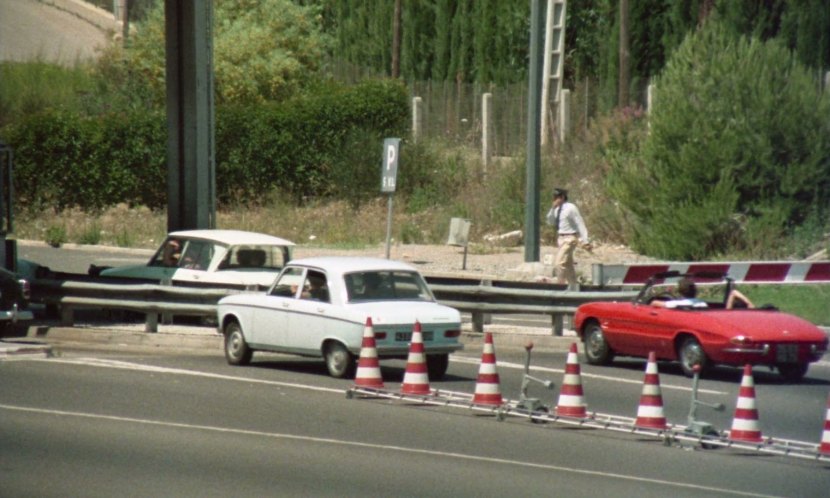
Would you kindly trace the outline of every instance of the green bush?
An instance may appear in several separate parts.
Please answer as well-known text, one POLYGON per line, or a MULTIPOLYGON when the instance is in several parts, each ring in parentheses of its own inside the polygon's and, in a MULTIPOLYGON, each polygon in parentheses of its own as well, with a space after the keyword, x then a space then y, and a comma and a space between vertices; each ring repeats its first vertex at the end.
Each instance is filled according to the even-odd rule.
POLYGON ((767 244, 801 225, 811 214, 826 223, 830 196, 830 94, 822 96, 814 79, 778 41, 766 42, 732 35, 717 22, 712 21, 682 44, 656 82, 657 95, 642 153, 621 158, 615 163, 609 179, 610 193, 627 211, 633 234, 632 247, 645 254, 668 259, 703 259, 746 249, 758 237, 749 231, 761 228, 767 244))
MULTIPOLYGON (((375 81, 351 87, 327 85, 313 95, 283 103, 251 107, 228 106, 217 109, 216 143, 217 195, 221 203, 256 202, 277 191, 299 205, 311 198, 341 196, 345 199, 361 191, 366 198, 378 192, 382 136, 404 136, 408 115, 407 96, 402 84, 392 81, 375 81)), ((75 111, 48 109, 21 119, 1 130, 3 138, 15 151, 15 184, 17 200, 22 206, 63 208, 75 206, 96 209, 121 203, 159 208, 167 203, 167 131, 164 113, 160 111, 136 110, 85 117, 75 111)))

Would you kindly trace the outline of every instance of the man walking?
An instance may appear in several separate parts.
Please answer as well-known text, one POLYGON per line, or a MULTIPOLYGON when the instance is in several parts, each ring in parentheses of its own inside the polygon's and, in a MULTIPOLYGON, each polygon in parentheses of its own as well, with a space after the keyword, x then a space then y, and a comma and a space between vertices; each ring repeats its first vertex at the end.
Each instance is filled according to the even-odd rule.
POLYGON ((590 249, 588 234, 584 221, 576 205, 567 201, 567 189, 555 188, 553 197, 552 206, 547 215, 547 223, 554 226, 557 231, 557 245, 558 249, 555 261, 555 275, 558 283, 562 284, 575 285, 577 281, 574 258, 574 252, 580 241, 586 248, 590 249))

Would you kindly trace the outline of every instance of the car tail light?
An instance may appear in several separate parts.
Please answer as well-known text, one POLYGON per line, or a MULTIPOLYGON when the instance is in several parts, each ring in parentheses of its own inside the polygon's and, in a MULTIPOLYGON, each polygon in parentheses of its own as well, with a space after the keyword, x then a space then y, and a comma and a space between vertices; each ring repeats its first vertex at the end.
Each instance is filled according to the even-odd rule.
POLYGON ((377 340, 385 340, 387 336, 387 333, 382 331, 378 331, 374 333, 376 341, 377 340))
POLYGON ((22 298, 26 300, 30 300, 31 291, 30 290, 30 286, 29 282, 25 279, 19 279, 18 284, 20 288, 22 298))
POLYGON ((729 342, 732 344, 743 346, 750 345, 754 344, 754 341, 752 339, 742 335, 741 335, 731 338, 729 342))
POLYGON ((449 330, 444 333, 445 338, 456 338, 460 336, 462 331, 458 330, 449 330))

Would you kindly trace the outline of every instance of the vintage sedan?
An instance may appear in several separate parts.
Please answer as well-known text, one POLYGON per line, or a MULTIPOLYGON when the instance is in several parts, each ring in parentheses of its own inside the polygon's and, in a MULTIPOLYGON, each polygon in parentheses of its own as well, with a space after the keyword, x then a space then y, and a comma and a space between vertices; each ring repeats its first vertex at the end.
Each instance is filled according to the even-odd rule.
POLYGON ((294 243, 281 238, 259 233, 236 230, 204 229, 171 232, 147 264, 141 265, 108 268, 92 267, 90 273, 104 277, 145 280, 157 282, 170 282, 178 284, 268 288, 290 258, 294 243))
POLYGON ((790 381, 800 380, 806 373, 810 363, 820 360, 828 349, 828 337, 821 329, 806 320, 780 311, 769 304, 755 309, 744 306, 726 307, 735 284, 722 273, 702 272, 691 274, 682 274, 673 271, 655 274, 632 302, 593 302, 579 306, 574 319, 574 326, 583 343, 587 361, 592 364, 607 364, 616 356, 647 357, 652 350, 660 360, 678 360, 685 375, 692 376, 696 364, 703 370, 715 364, 742 366, 746 364, 767 366, 777 369, 781 376, 790 381), (674 298, 666 286, 676 282, 680 276, 705 285, 706 294, 701 301, 673 301, 677 306, 655 306, 655 302, 674 298))
POLYGON ((459 342, 461 330, 460 314, 457 310, 438 304, 424 280, 416 269, 404 263, 383 259, 355 257, 319 257, 292 261, 282 271, 272 287, 266 293, 243 293, 222 298, 218 304, 218 327, 224 338, 226 360, 233 365, 244 365, 250 362, 254 351, 268 351, 323 358, 330 375, 337 378, 353 376, 361 348, 367 317, 372 319, 378 358, 407 358, 413 328, 416 321, 421 324, 429 379, 440 379, 447 371, 450 353, 464 348, 459 342))

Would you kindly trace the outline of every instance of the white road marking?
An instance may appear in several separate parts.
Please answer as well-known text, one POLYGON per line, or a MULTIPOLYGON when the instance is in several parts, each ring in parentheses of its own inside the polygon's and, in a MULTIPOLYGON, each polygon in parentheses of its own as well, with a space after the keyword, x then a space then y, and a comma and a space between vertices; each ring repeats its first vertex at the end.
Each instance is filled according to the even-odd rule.
POLYGON ((546 470, 582 475, 667 486, 677 488, 728 494, 739 496, 752 496, 771 497, 775 495, 765 495, 737 490, 670 481, 554 465, 452 452, 447 452, 415 448, 309 436, 238 429, 223 427, 179 423, 156 420, 57 410, 44 409, 0 404, 0 409, 38 414, 111 421, 143 425, 184 429, 248 436, 264 437, 323 444, 362 448, 385 451, 433 456, 447 458, 546 470))
POLYGON ((41 360, 51 363, 62 363, 105 368, 113 368, 158 373, 196 376, 231 381, 236 381, 309 390, 314 391, 344 394, 345 389, 336 389, 302 384, 256 379, 245 377, 223 375, 206 372, 182 369, 162 367, 121 361, 91 358, 78 358, 74 359, 56 358, 41 360))

